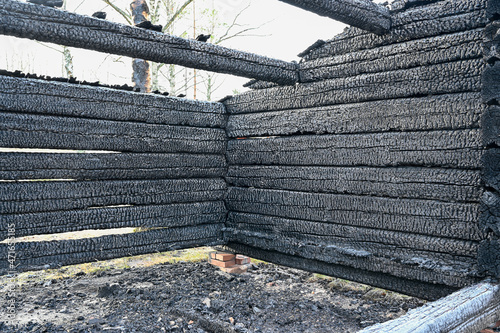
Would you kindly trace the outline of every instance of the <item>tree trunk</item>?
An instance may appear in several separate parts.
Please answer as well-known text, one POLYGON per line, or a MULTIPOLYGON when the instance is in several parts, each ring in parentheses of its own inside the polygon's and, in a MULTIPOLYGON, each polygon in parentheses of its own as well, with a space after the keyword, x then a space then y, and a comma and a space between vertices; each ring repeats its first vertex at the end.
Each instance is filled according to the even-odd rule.
MULTIPOLYGON (((134 58, 132 65, 133 71, 132 80, 134 84, 134 87, 139 88, 141 92, 151 92, 151 80, 150 65, 146 60, 134 58)), ((138 24, 144 21, 148 20, 149 13, 149 9, 147 4, 145 0, 134 0, 130 5, 131 10, 134 24, 138 24)))

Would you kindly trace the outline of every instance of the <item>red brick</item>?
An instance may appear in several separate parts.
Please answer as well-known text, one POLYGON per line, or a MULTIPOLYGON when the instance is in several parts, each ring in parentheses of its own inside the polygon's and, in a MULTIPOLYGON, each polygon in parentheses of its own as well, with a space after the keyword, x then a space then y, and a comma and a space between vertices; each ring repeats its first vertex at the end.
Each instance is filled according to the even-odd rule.
POLYGON ((235 261, 234 259, 229 261, 222 261, 213 259, 209 259, 209 263, 216 266, 221 267, 230 267, 235 265, 235 261))
POLYGON ((252 261, 251 260, 249 257, 242 255, 236 255, 235 261, 237 265, 241 265, 248 264, 252 261))
POLYGON ((215 260, 216 259, 220 261, 230 261, 235 259, 235 255, 231 253, 217 252, 215 256, 215 260))
POLYGON ((233 265, 235 266, 225 268, 221 268, 221 270, 227 273, 234 274, 239 274, 246 273, 248 268, 248 266, 246 265, 233 265))

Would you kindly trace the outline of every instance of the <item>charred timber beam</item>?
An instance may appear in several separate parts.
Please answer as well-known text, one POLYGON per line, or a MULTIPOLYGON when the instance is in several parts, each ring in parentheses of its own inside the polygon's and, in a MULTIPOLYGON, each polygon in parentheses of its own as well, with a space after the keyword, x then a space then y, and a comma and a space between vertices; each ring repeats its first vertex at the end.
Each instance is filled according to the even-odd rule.
POLYGON ((284 2, 312 12, 322 16, 325 16, 376 34, 381 35, 389 31, 391 27, 391 18, 388 8, 382 6, 367 0, 279 0, 284 2))
POLYGON ((370 333, 374 332, 381 333, 389 332, 393 333, 416 332, 477 332, 492 322, 498 319, 498 311, 500 311, 500 285, 487 280, 456 292, 440 300, 425 305, 409 312, 405 315, 394 320, 374 325, 363 330, 359 333, 370 333))
POLYGON ((377 272, 373 272, 362 269, 353 268, 347 266, 328 263, 317 260, 313 260, 290 255, 274 251, 264 250, 254 247, 234 242, 228 242, 228 249, 239 253, 243 253, 252 257, 271 262, 308 271, 337 277, 370 285, 392 290, 406 294, 428 299, 437 299, 451 293, 457 289, 445 285, 428 283, 412 279, 407 279, 377 272))
POLYGON ((215 72, 230 74, 284 84, 294 84, 297 80, 296 64, 230 49, 214 45, 167 35, 157 32, 120 24, 37 5, 10 0, 0 2, 0 34, 8 35, 69 46, 83 48, 158 62, 174 64, 215 72))

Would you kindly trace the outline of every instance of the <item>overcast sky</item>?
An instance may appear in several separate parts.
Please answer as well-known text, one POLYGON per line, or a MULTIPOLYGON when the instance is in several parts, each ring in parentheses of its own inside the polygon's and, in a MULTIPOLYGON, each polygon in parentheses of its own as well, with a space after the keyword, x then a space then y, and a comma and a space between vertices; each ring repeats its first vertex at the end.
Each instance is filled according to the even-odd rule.
MULTIPOLYGON (((239 23, 254 26, 259 26, 264 24, 256 33, 264 36, 238 38, 228 41, 224 46, 288 61, 298 60, 297 55, 317 40, 331 38, 343 30, 345 25, 330 19, 313 14, 276 0, 196 0, 197 8, 207 7, 214 4, 224 19, 229 21, 250 3, 250 7, 241 15, 239 23)), ((63 73, 61 53, 35 42, 11 37, 0 36, 0 68, 55 76, 59 76, 63 73)), ((130 81, 129 60, 122 58, 104 65, 101 60, 107 56, 90 51, 73 50, 75 73, 79 79, 94 80, 110 83, 126 83, 130 81)), ((100 0, 67 0, 68 10, 90 15, 95 11, 103 9, 106 5, 100 0)), ((244 78, 219 78, 220 82, 224 81, 224 85, 215 94, 215 100, 231 93, 234 89, 243 90, 241 84, 249 80, 244 78)), ((108 9, 108 20, 123 22, 121 18, 108 9)), ((132 0, 114 0, 118 2, 128 3, 132 0)), ((46 44, 51 47, 60 50, 59 46, 46 44)))

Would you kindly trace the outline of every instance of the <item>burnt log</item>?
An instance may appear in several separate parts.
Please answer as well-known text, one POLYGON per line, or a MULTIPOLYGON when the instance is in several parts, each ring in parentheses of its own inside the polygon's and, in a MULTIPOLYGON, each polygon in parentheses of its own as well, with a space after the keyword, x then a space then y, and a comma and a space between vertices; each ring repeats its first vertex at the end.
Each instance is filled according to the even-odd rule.
POLYGON ((38 6, 11 0, 5 0, 0 3, 0 34, 2 34, 48 42, 148 60, 163 63, 177 64, 182 66, 216 72, 236 75, 284 84, 294 84, 297 80, 296 64, 230 49, 215 45, 167 35, 154 31, 124 25, 42 6, 38 6))
POLYGON ((131 180, 135 179, 202 178, 222 177, 226 169, 226 162, 224 156, 209 154, 187 154, 135 153, 108 154, 104 153, 0 153, 0 179, 7 180, 64 179, 87 180, 131 180))
POLYGON ((444 298, 434 302, 426 304, 419 308, 411 311, 397 319, 374 325, 358 332, 360 333, 390 333, 394 332, 403 333, 423 333, 430 332, 469 333, 478 332, 497 320, 500 309, 500 285, 489 280, 481 282, 458 291, 444 298))
POLYGON ((233 242, 229 242, 226 249, 240 253, 244 253, 252 257, 278 264, 327 275, 376 286, 406 294, 432 300, 438 299, 451 293, 458 288, 455 288, 440 284, 425 283, 411 278, 403 278, 377 272, 373 272, 362 269, 358 269, 346 266, 327 263, 316 260, 307 259, 274 251, 265 250, 233 242))
POLYGON ((480 212, 480 203, 453 203, 434 200, 412 199, 400 199, 380 197, 301 192, 278 190, 239 188, 229 187, 226 202, 229 211, 312 221, 318 221, 326 223, 338 223, 354 226, 396 231, 425 235, 477 241, 483 239, 485 235, 477 224, 480 212))
MULTIPOLYGON (((16 250, 16 271, 22 271, 67 265, 96 261, 148 253, 152 253, 203 246, 220 245, 222 224, 204 224, 206 225, 159 229, 120 235, 110 235, 93 238, 88 238, 72 240, 29 242, 19 242, 15 244, 16 250)), ((7 258, 8 244, 0 244, 0 257, 7 258)), ((8 261, 3 259, 0 263, 0 274, 8 272, 8 261)))
POLYGON ((106 88, 47 81, 42 80, 0 76, 0 109, 4 111, 45 115, 56 115, 83 118, 125 121, 133 121, 156 124, 177 125, 184 125, 198 127, 224 127, 225 121, 225 113, 224 106, 220 103, 189 100, 181 100, 153 94, 141 94, 106 88))
POLYGON ((312 50, 304 56, 304 60, 311 60, 316 58, 355 52, 360 50, 373 48, 379 46, 443 35, 484 27, 488 22, 486 15, 486 0, 447 0, 445 1, 429 1, 428 5, 411 8, 391 15, 392 21, 392 26, 389 32, 381 36, 370 34, 356 28, 349 28, 323 45, 312 50))
POLYGON ((302 62, 299 65, 300 82, 309 82, 335 78, 343 78, 368 73, 373 73, 405 69, 420 66, 425 66, 462 60, 482 58, 483 52, 483 29, 474 29, 474 30, 415 40, 394 44, 338 55, 302 62))
POLYGON ((388 8, 382 6, 367 0, 279 0, 284 2, 312 12, 316 14, 334 19, 346 24, 350 25, 378 34, 385 34, 391 27, 391 18, 388 8))
MULTIPOLYGON (((347 167, 295 166, 230 166, 225 178, 229 185, 240 187, 247 187, 320 193, 330 193, 381 196, 395 198, 431 199, 454 202, 479 202, 481 195, 481 178, 479 170, 466 170, 408 167, 383 168, 371 167, 347 167)), ((499 156, 496 160, 498 164, 491 163, 496 171, 500 165, 499 156)), ((495 179, 497 187, 499 180, 497 176, 495 179)))
POLYGON ((223 154, 225 147, 225 133, 223 129, 211 128, 199 128, 184 126, 177 126, 105 120, 98 120, 81 118, 0 112, 0 141, 4 147, 17 148, 33 148, 91 150, 134 152, 175 153, 202 153, 223 154))
POLYGON ((275 111, 287 109, 306 108, 337 104, 352 103, 374 100, 381 100, 450 93, 469 92, 477 92, 481 90, 481 75, 485 66, 481 58, 473 60, 466 60, 393 71, 358 75, 353 77, 332 79, 317 82, 300 84, 293 86, 278 87, 243 93, 225 101, 227 111, 232 114, 265 111, 275 111))
POLYGON ((255 139, 235 140, 229 140, 227 148, 227 158, 230 165, 274 165, 319 166, 416 166, 462 168, 467 169, 477 169, 481 167, 481 157, 483 153, 481 141, 481 131, 477 129, 467 129, 452 131, 431 131, 397 132, 344 135, 309 135, 255 139))
POLYGON ((393 275, 402 278, 410 278, 424 282, 444 284, 455 287, 462 287, 477 281, 477 277, 469 276, 473 271, 477 270, 474 259, 441 262, 435 258, 416 257, 404 259, 387 256, 377 256, 366 250, 353 248, 352 246, 344 247, 334 242, 325 244, 317 244, 297 241, 280 235, 276 236, 254 232, 237 230, 230 239, 230 243, 240 243, 265 250, 279 252, 311 260, 317 260, 331 264, 339 264, 345 266, 393 275))
POLYGON ((289 135, 303 133, 326 134, 342 134, 376 132, 449 129, 480 128, 480 119, 485 110, 485 106, 481 101, 481 94, 477 93, 469 93, 447 94, 442 95, 416 98, 405 98, 390 100, 374 101, 299 109, 287 109, 280 111, 275 111, 235 114, 229 116, 226 129, 229 137, 244 137, 289 135))
POLYGON ((203 224, 224 223, 226 211, 223 201, 203 201, 190 203, 179 203, 160 205, 94 208, 88 209, 60 210, 48 212, 42 212, 15 214, 5 214, 0 216, 4 222, 0 227, 0 241, 8 237, 8 225, 15 225, 15 237, 21 237, 35 235, 52 234, 86 230, 108 229, 134 227, 139 228, 165 228, 180 227, 203 224))
POLYGON ((226 189, 226 185, 223 179, 188 179, 166 180, 141 180, 119 181, 58 181, 12 182, 2 183, 0 190, 0 211, 4 214, 14 214, 57 211, 98 207, 125 205, 148 205, 178 203, 210 201, 216 201, 222 199, 226 189))

